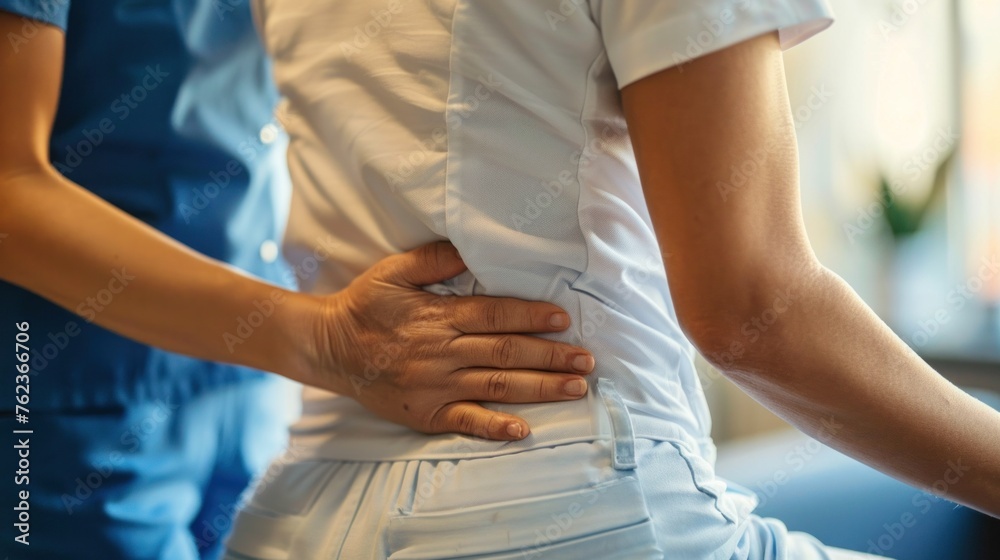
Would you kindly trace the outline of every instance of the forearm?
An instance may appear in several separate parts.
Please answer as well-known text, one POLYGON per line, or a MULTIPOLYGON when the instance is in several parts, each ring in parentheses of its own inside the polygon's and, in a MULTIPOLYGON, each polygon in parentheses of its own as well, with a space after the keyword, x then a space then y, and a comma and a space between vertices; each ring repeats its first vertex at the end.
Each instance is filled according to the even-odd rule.
POLYGON ((806 432, 894 476, 995 515, 1000 515, 1000 415, 963 393, 934 372, 874 315, 845 283, 817 263, 806 235, 799 205, 796 139, 777 34, 771 33, 696 59, 681 71, 667 69, 623 88, 622 99, 649 210, 663 252, 678 319, 690 338, 717 367, 749 393, 806 432))
POLYGON ((90 321, 135 340, 161 348, 209 360, 233 363, 279 373, 300 380, 307 374, 312 349, 302 348, 304 341, 314 340, 304 332, 312 326, 298 318, 304 305, 310 305, 309 297, 273 286, 192 251, 72 183, 49 168, 39 168, 2 178, 0 228, 7 236, 0 247, 0 277, 48 299, 90 321))
POLYGON ((1000 414, 974 399, 940 376, 897 337, 839 277, 820 266, 801 268, 804 272, 772 287, 784 296, 785 301, 751 312, 732 339, 745 347, 742 357, 731 354, 715 361, 725 374, 760 401, 804 431, 830 445, 908 483, 999 517, 1000 511, 1000 414))

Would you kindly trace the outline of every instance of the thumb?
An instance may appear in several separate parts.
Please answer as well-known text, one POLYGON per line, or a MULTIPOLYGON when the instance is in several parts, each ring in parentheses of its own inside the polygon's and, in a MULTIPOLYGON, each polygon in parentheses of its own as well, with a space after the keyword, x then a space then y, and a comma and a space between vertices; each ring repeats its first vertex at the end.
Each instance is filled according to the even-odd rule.
POLYGON ((443 281, 451 278, 466 270, 466 266, 455 247, 449 241, 430 243, 413 250, 385 259, 382 269, 378 271, 378 276, 388 282, 399 285, 423 286, 443 281))

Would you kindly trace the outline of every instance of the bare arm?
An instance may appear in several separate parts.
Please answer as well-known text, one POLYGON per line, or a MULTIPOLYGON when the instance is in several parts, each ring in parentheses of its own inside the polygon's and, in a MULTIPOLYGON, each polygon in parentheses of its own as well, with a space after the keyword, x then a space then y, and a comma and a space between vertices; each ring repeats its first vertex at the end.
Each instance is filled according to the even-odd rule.
POLYGON ((648 205, 666 261, 669 280, 682 328, 708 359, 749 394, 810 435, 820 435, 834 447, 908 483, 1000 517, 1000 414, 959 390, 929 367, 864 304, 848 285, 816 260, 805 234, 799 206, 797 149, 777 36, 767 34, 686 64, 683 73, 671 68, 626 86, 621 93, 648 205), (732 168, 754 161, 745 184, 732 183, 732 168), (749 325, 769 311, 773 323, 765 332, 749 325))
MULTIPOLYGON (((26 288, 117 333, 151 345, 205 359, 250 366, 351 396, 386 418, 425 432, 457 431, 497 439, 520 439, 529 431, 522 419, 490 411, 470 401, 533 402, 579 398, 584 392, 570 393, 566 385, 592 369, 592 357, 580 348, 511 333, 555 332, 568 327, 568 317, 551 304, 479 297, 444 300, 417 287, 443 280, 464 271, 464 265, 450 244, 434 244, 381 262, 343 291, 326 298, 297 293, 270 285, 190 250, 116 208, 58 174, 48 160, 49 139, 57 105, 65 38, 57 28, 41 25, 37 34, 18 49, 0 49, 0 233, 7 234, 0 246, 0 279, 26 288), (78 306, 110 284, 119 294, 99 314, 88 316, 78 306), (236 341, 238 321, 261 308, 274 310, 244 341, 236 341), (376 379, 359 377, 385 347, 397 349, 376 379), (565 324, 550 324, 552 316, 565 318, 565 324), (573 361, 582 355, 583 366, 575 369, 573 361)), ((0 11, 0 37, 20 30, 20 18, 0 11)))

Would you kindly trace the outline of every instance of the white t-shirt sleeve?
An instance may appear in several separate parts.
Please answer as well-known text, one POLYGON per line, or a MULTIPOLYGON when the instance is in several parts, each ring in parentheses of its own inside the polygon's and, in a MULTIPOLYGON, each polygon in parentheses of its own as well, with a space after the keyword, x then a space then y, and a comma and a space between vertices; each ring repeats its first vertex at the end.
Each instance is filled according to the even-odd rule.
POLYGON ((685 63, 704 55, 769 32, 778 31, 781 48, 788 49, 828 27, 833 21, 832 11, 825 0, 590 0, 591 15, 600 28, 607 53, 620 89, 640 79, 670 67, 685 63))

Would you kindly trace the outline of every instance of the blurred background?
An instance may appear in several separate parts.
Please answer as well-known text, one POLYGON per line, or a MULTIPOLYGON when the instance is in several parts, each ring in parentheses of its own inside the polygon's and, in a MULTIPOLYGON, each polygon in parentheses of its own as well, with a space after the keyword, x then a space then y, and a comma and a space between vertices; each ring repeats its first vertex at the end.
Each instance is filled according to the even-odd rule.
MULTIPOLYGON (((834 27, 785 53, 791 104, 799 138, 803 209, 811 241, 821 261, 848 281, 899 336, 949 378, 997 407, 1000 403, 989 391, 1000 392, 1000 34, 1000 2, 989 0, 830 0, 838 18, 834 27)), ((828 543, 897 558, 1000 558, 1000 523, 888 479, 791 430, 788 425, 750 399, 702 361, 700 369, 714 418, 713 434, 720 446, 719 472, 761 495, 763 513, 779 516, 792 528, 810 531, 828 543)))

